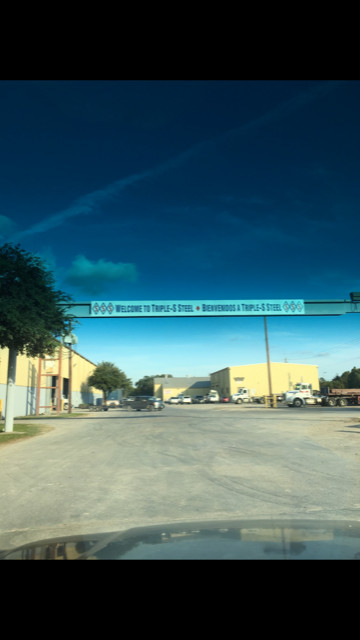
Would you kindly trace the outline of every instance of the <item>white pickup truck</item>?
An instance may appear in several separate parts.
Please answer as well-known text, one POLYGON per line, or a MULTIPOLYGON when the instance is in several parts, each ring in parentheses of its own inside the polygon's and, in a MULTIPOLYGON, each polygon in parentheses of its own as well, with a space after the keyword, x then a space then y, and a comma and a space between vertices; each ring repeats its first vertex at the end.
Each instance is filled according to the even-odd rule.
POLYGON ((210 393, 206 395, 205 402, 208 403, 220 402, 220 397, 218 392, 215 390, 210 390, 210 393))

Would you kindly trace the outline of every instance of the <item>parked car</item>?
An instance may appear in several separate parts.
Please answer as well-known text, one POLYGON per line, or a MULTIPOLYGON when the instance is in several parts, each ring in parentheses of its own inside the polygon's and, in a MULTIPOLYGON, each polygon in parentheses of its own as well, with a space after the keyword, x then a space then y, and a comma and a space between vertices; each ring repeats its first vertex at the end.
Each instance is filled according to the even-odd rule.
POLYGON ((106 405, 110 407, 116 407, 120 406, 120 404, 119 400, 115 399, 111 399, 106 401, 106 405))
POLYGON ((192 403, 204 403, 205 401, 205 397, 202 395, 195 395, 192 399, 192 403))
POLYGON ((231 402, 230 401, 230 397, 228 396, 223 396, 220 398, 220 402, 225 403, 231 402))
POLYGON ((162 410, 165 406, 163 402, 159 399, 155 397, 151 396, 137 396, 132 399, 127 399, 124 403, 124 408, 129 411, 134 410, 140 411, 143 409, 150 411, 158 410, 162 410))
POLYGON ((168 401, 169 404, 179 404, 180 400, 179 401, 179 397, 170 397, 170 399, 168 401))
POLYGON ((180 399, 180 403, 183 404, 191 404, 192 402, 192 398, 189 396, 182 396, 180 399))

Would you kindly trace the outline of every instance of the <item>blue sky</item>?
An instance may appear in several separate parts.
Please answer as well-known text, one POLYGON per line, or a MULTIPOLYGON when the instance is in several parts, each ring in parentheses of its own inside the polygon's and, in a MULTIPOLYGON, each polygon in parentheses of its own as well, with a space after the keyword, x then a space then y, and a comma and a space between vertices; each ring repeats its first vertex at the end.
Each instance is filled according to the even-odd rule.
MULTIPOLYGON (((349 292, 360 290, 359 238, 360 164, 360 83, 356 81, 4 81, 0 82, 0 242, 13 242, 42 257, 55 275, 57 288, 71 294, 75 301, 105 300, 260 299, 298 298, 306 300, 349 299, 349 292)), ((207 318, 82 320, 75 332, 78 338, 77 350, 95 363, 110 359, 135 382, 143 376, 164 373, 201 376, 224 367, 266 361, 263 318, 207 318)), ((318 364, 320 376, 330 377, 360 364, 360 316, 356 314, 337 317, 268 318, 271 360, 318 364)))

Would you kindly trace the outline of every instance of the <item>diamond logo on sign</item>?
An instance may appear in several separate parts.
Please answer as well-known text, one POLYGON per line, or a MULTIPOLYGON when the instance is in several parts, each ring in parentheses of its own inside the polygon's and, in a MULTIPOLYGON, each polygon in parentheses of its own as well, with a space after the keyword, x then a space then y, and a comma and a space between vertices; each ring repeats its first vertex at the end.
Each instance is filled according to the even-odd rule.
POLYGON ((100 307, 100 311, 104 314, 106 311, 106 307, 105 303, 101 303, 103 304, 100 307))
POLYGON ((303 305, 300 301, 294 302, 296 301, 290 301, 292 302, 285 301, 283 305, 283 308, 286 313, 290 311, 294 313, 298 312, 300 314, 303 310, 303 305))
POLYGON ((108 307, 107 308, 108 312, 111 314, 113 312, 114 308, 112 304, 113 303, 109 303, 108 307))
POLYGON ((93 310, 95 314, 98 314, 99 310, 99 306, 97 302, 96 302, 93 307, 93 310))

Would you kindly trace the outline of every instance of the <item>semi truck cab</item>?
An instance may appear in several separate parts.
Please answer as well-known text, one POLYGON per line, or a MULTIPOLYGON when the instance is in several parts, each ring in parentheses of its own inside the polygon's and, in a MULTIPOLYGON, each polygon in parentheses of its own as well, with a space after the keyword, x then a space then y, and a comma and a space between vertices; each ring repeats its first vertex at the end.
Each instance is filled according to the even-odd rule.
POLYGON ((290 406, 302 406, 306 404, 318 404, 322 402, 320 396, 314 396, 312 387, 312 383, 305 383, 301 382, 296 384, 293 390, 285 391, 284 397, 284 401, 290 406))

